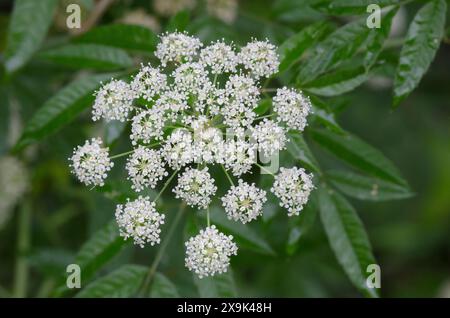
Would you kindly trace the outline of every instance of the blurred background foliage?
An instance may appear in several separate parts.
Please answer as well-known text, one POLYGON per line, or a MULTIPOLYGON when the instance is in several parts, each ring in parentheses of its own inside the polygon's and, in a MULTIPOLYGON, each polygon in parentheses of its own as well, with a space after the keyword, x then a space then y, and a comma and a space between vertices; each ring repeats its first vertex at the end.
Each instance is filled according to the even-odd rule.
MULTIPOLYGON (((353 1, 311 0, 125 0, 119 1, 69 0, 17 1, 22 3, 39 2, 38 10, 49 13, 38 18, 31 12, 23 17, 22 24, 35 26, 29 32, 39 33, 48 21, 49 29, 40 46, 27 57, 26 52, 33 41, 24 44, 20 50, 23 56, 11 62, 6 44, 14 5, 12 0, 0 0, 0 58, 2 63, 0 91, 0 296, 39 297, 71 295, 59 287, 67 265, 80 259, 80 247, 112 219, 115 204, 133 195, 123 173, 115 170, 104 189, 89 191, 71 177, 67 159, 75 146, 94 134, 104 136, 115 154, 127 149, 125 139, 119 136, 128 128, 117 124, 105 125, 91 122, 88 110, 75 117, 68 110, 45 130, 28 124, 34 115, 53 95, 72 81, 93 73, 109 73, 90 80, 82 80, 84 89, 110 77, 112 71, 119 76, 132 73, 140 62, 151 60, 154 35, 166 30, 186 30, 198 36, 205 42, 223 38, 242 44, 253 38, 267 38, 278 46, 313 23, 329 22, 329 28, 322 37, 359 16, 366 17, 365 6, 352 6, 342 9, 339 4, 353 1), (130 32, 129 43, 114 43, 121 35, 100 27, 114 23, 138 25, 148 30, 134 38, 130 32), (82 8, 82 30, 68 29, 66 6, 77 2, 82 8), (67 45, 100 45, 96 51, 75 51, 67 45)), ((396 165, 414 193, 413 197, 392 201, 349 199, 365 225, 377 262, 382 267, 382 297, 450 297, 450 73, 450 34, 448 25, 435 59, 417 89, 395 109, 391 107, 394 75, 408 26, 418 10, 431 1, 397 1, 403 4, 393 19, 391 30, 376 65, 365 78, 335 96, 325 97, 325 103, 341 127, 376 147, 396 165)), ((253 232, 238 236, 241 251, 232 261, 232 273, 221 280, 234 279, 235 290, 229 295, 248 296, 305 297, 348 297, 361 295, 346 276, 329 245, 318 215, 318 192, 299 218, 287 220, 284 212, 278 210, 275 200, 270 200, 262 221, 240 230, 253 232)), ((159 265, 154 285, 165 287, 165 292, 152 292, 151 296, 207 296, 208 282, 195 280, 184 267, 184 238, 203 218, 192 218, 193 210, 187 210, 159 265)), ((158 248, 134 248, 129 244, 110 244, 121 251, 105 264, 90 263, 86 279, 100 277, 129 263, 151 266, 158 248)), ((342 165, 311 140, 311 132, 307 129, 304 136, 322 167, 341 170, 342 165)), ((307 54, 302 63, 290 65, 275 84, 294 83, 312 57, 307 54)), ((162 204, 171 224, 179 203, 166 195, 162 204)), ((357 56, 343 63, 338 71, 361 64, 357 56)), ((75 96, 80 109, 93 100, 89 95, 75 96)), ((213 221, 226 225, 220 214, 213 211, 213 221)), ((71 101, 70 94, 55 102, 71 101)), ((381 4, 393 1, 368 1, 381 4)), ((215 292, 221 296, 220 283, 215 292)))

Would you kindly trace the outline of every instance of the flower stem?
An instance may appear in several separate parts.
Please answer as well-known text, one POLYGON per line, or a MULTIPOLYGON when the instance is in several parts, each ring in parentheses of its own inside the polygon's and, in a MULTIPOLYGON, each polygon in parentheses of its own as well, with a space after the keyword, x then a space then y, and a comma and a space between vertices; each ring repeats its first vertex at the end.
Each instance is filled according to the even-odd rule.
POLYGON ((235 185, 231 177, 223 165, 221 165, 222 169, 224 172, 231 185, 233 186, 235 185))
POLYGON ((207 227, 210 227, 210 209, 208 205, 207 210, 207 227))
POLYGON ((273 114, 270 114, 262 116, 256 118, 255 120, 258 120, 266 118, 269 118, 277 115, 275 113, 271 113, 273 114))
POLYGON ((173 178, 174 178, 178 171, 179 170, 175 170, 171 176, 167 180, 163 186, 163 187, 159 193, 157 195, 154 200, 155 203, 158 200, 165 190, 170 183, 173 178))
POLYGON ((178 212, 169 229, 163 241, 147 274, 141 289, 140 292, 141 295, 146 296, 154 275, 163 256, 164 252, 167 247, 176 228, 186 207, 186 203, 184 202, 180 204, 178 212))
POLYGON ((114 159, 122 157, 130 154, 134 152, 135 151, 134 149, 123 153, 118 154, 110 157, 110 159, 114 159))

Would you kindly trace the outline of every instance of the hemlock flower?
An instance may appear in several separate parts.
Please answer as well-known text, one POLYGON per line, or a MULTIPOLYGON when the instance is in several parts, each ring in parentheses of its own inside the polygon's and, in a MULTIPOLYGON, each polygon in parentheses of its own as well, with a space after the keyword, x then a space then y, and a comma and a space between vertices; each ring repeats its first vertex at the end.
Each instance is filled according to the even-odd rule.
POLYGON ((74 149, 73 156, 70 158, 72 171, 82 183, 88 186, 103 186, 108 173, 115 164, 110 160, 109 155, 108 148, 101 147, 102 143, 101 139, 97 138, 92 138, 91 141, 87 140, 85 144, 74 149))
POLYGON ((271 192, 280 199, 280 206, 286 208, 288 211, 288 216, 298 215, 308 201, 309 196, 314 187, 312 180, 312 174, 307 174, 303 168, 294 167, 289 169, 281 168, 279 174, 275 176, 275 180, 271 189, 271 192))
MULTIPOLYGON (((155 188, 162 182, 161 189, 152 201, 146 196, 117 205, 116 218, 122 237, 134 239, 135 244, 142 246, 148 243, 152 245, 159 243, 160 227, 164 222, 164 215, 155 211, 156 202, 178 173, 178 183, 171 189, 174 196, 197 210, 206 209, 207 227, 186 243, 186 266, 201 277, 226 272, 231 256, 237 254, 237 247, 231 237, 219 232, 214 225, 210 225, 209 208, 219 188, 211 172, 223 170, 231 187, 219 201, 229 219, 246 223, 256 219, 262 214, 267 192, 244 180, 244 174, 250 174, 257 163, 257 154, 270 157, 285 149, 288 141, 287 130, 292 129, 302 131, 307 123, 307 117, 311 110, 311 103, 303 93, 286 87, 279 89, 273 98, 272 109, 263 114, 257 114, 255 110, 262 98, 261 80, 277 73, 279 62, 275 47, 267 41, 253 40, 239 51, 234 44, 227 44, 222 40, 204 46, 199 39, 184 33, 176 32, 162 34, 155 55, 161 65, 142 64, 137 74, 128 82, 113 79, 101 87, 96 93, 92 113, 94 122, 100 119, 129 121, 131 132, 129 136, 133 149, 111 157, 107 147, 103 147, 100 139, 94 138, 77 147, 70 159, 72 171, 81 182, 89 186, 103 185, 108 173, 113 166, 112 159, 128 155, 125 166, 133 190, 137 192, 155 188), (239 178, 238 185, 234 184, 232 176, 239 178), (212 165, 221 168, 212 170, 212 165)), ((283 168, 275 176, 271 190, 280 201, 280 205, 287 209, 289 216, 298 215, 306 203, 313 188, 312 175, 297 167, 289 169, 283 168)))
POLYGON ((229 219, 236 221, 240 221, 245 224, 255 219, 263 213, 263 205, 266 201, 266 191, 258 188, 254 184, 249 184, 240 179, 238 186, 232 186, 225 196, 221 200, 226 213, 229 219))
POLYGON ((128 172, 128 177, 132 182, 132 188, 138 192, 143 191, 146 187, 155 188, 158 182, 168 175, 168 173, 163 166, 165 165, 159 152, 155 150, 147 148, 143 146, 139 146, 127 160, 126 168, 128 172))
POLYGON ((95 122, 103 117, 106 121, 117 120, 123 122, 127 120, 129 112, 132 110, 132 105, 135 92, 131 89, 129 84, 121 80, 113 80, 104 85, 97 91, 92 113, 92 118, 95 122))
POLYGON ((307 117, 311 110, 311 103, 308 97, 304 96, 301 92, 297 92, 296 90, 283 87, 285 88, 278 89, 276 95, 273 99, 273 104, 274 110, 278 115, 280 120, 286 123, 290 129, 294 129, 299 131, 303 131, 307 124, 307 117))
POLYGON ((219 232, 214 225, 213 225, 200 231, 198 235, 189 239, 186 243, 186 255, 185 262, 186 266, 189 270, 194 272, 201 278, 226 272, 229 266, 230 260, 230 255, 237 255, 237 246, 233 241, 233 237, 224 235, 225 234, 219 232))
POLYGON ((165 215, 157 213, 155 206, 155 203, 150 201, 149 197, 144 197, 140 196, 139 198, 133 201, 128 200, 127 204, 121 205, 122 204, 117 205, 115 215, 119 227, 120 235, 126 239, 132 238, 135 244, 143 248, 146 243, 148 243, 153 246, 160 243, 160 226, 164 223, 165 215))
POLYGON ((209 205, 211 201, 211 197, 215 194, 217 188, 214 184, 214 180, 211 177, 206 166, 203 170, 187 168, 184 172, 178 179, 178 184, 173 190, 177 198, 183 199, 186 203, 192 207, 197 207, 201 209, 206 209, 209 205))

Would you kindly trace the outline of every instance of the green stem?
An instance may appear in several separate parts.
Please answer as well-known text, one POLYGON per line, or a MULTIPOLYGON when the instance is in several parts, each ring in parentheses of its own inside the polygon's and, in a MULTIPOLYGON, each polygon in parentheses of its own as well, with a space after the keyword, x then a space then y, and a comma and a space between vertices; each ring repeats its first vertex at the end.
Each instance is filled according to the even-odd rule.
POLYGON ((169 229, 166 236, 163 241, 148 272, 141 289, 139 293, 143 296, 146 296, 154 275, 155 274, 159 264, 166 249, 181 218, 186 207, 186 205, 183 201, 180 205, 178 212, 169 229))
POLYGON ((235 185, 231 177, 223 165, 221 165, 222 169, 224 172, 231 185, 233 186, 235 185))
POLYGON ((271 113, 273 114, 270 114, 262 116, 256 118, 255 120, 258 120, 266 118, 269 118, 277 115, 275 113, 271 113))
POLYGON ((155 203, 158 200, 165 190, 170 183, 173 178, 174 178, 178 171, 179 170, 175 170, 173 174, 169 177, 163 186, 163 187, 159 193, 157 195, 154 200, 155 203))
POLYGON ((130 154, 134 152, 136 150, 135 149, 122 153, 118 154, 110 157, 110 159, 114 159, 122 157, 130 154))
POLYGON ((263 166, 259 165, 261 164, 255 163, 259 168, 265 171, 269 174, 273 176, 274 176, 274 174, 263 166))
POLYGON ((210 227, 210 209, 208 205, 207 212, 207 227, 210 227))
POLYGON ((22 298, 26 297, 27 291, 28 273, 28 263, 26 257, 26 253, 28 253, 30 246, 31 213, 31 209, 27 201, 20 209, 18 223, 18 233, 17 254, 17 258, 15 268, 14 278, 13 297, 18 298, 22 298))

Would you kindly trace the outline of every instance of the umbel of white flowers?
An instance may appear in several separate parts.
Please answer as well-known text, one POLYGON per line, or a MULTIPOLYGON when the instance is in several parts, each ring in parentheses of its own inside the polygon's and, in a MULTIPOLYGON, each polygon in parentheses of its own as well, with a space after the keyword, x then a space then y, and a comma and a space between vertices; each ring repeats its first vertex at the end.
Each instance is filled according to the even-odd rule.
MULTIPOLYGON (((161 191, 156 198, 142 197, 117 205, 116 216, 121 235, 126 239, 131 237, 136 245, 156 244, 160 243, 160 227, 164 222, 164 215, 157 211, 155 203, 175 175, 179 173, 177 185, 172 189, 175 197, 200 210, 208 209, 207 227, 186 243, 186 267, 201 277, 227 272, 231 256, 238 252, 232 237, 219 232, 214 225, 209 224, 209 206, 217 190, 217 186, 207 166, 220 165, 231 185, 221 201, 228 219, 244 223, 253 221, 261 215, 266 198, 266 191, 244 181, 241 177, 258 164, 254 154, 258 151, 267 158, 285 149, 288 139, 286 135, 289 130, 304 131, 311 106, 309 99, 299 91, 285 87, 278 89, 272 101, 271 114, 259 117, 255 110, 263 93, 269 96, 260 86, 260 81, 277 73, 279 64, 275 46, 266 41, 253 40, 239 50, 233 43, 227 43, 223 40, 204 46, 199 39, 184 33, 164 33, 155 53, 161 65, 142 65, 140 70, 130 82, 114 79, 102 85, 96 93, 92 113, 93 120, 132 122, 130 139, 133 150, 111 157, 99 138, 94 138, 77 147, 70 159, 73 173, 87 186, 103 186, 108 173, 114 167, 111 159, 129 154, 125 168, 133 190, 137 192, 156 186, 166 178, 161 191), (224 133, 232 129, 234 133, 233 138, 224 138, 224 133), (231 175, 239 179, 236 185, 231 175)), ((279 175, 275 175, 271 191, 280 201, 280 205, 287 209, 287 216, 298 215, 306 203, 313 188, 312 175, 301 168, 281 168, 279 175)))

